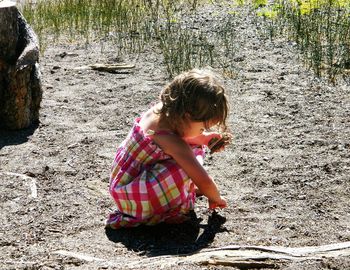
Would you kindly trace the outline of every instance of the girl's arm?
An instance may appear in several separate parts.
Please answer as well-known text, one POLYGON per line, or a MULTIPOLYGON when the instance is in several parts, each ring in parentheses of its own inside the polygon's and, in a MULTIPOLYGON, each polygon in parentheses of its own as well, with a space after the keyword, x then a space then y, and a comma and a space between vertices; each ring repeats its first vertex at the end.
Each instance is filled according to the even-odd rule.
POLYGON ((214 138, 220 139, 223 136, 219 133, 215 132, 203 132, 201 135, 194 137, 185 138, 184 140, 189 144, 204 145, 208 146, 209 142, 214 138))
POLYGON ((153 139, 163 150, 167 154, 173 157, 174 159, 188 175, 199 189, 209 200, 209 205, 211 208, 220 207, 226 207, 226 201, 221 197, 217 187, 214 181, 207 173, 201 164, 197 160, 192 150, 186 142, 179 137, 175 135, 163 135, 159 136, 155 135, 153 139))

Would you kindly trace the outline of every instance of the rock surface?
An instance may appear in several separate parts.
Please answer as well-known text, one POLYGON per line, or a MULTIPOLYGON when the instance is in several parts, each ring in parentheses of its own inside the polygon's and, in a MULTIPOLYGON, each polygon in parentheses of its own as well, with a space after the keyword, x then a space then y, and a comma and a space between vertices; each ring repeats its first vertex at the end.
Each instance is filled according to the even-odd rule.
POLYGON ((0 6, 0 65, 0 128, 11 129, 20 129, 29 127, 31 124, 38 124, 40 104, 42 97, 42 91, 39 67, 39 47, 37 37, 32 29, 12 2, 4 1, 0 6))

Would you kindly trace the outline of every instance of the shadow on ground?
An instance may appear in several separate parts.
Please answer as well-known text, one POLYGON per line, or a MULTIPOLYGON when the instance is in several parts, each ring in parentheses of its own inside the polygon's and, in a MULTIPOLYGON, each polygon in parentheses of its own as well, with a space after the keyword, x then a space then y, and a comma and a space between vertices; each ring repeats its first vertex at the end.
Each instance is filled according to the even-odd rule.
POLYGON ((126 228, 115 230, 106 227, 106 234, 109 240, 118 243, 122 243, 130 250, 136 251, 148 256, 173 255, 192 253, 206 247, 214 240, 216 233, 225 231, 226 230, 222 225, 226 222, 226 218, 214 212, 211 215, 208 219, 208 224, 199 224, 203 219, 198 218, 194 212, 191 212, 191 219, 188 221, 181 224, 172 225, 163 223, 153 226, 141 226, 133 228, 126 228))
POLYGON ((39 126, 39 125, 40 124, 36 123, 27 128, 20 130, 9 130, 1 129, 0 127, 0 150, 5 146, 12 145, 16 145, 21 144, 27 142, 29 138, 35 131, 39 126))

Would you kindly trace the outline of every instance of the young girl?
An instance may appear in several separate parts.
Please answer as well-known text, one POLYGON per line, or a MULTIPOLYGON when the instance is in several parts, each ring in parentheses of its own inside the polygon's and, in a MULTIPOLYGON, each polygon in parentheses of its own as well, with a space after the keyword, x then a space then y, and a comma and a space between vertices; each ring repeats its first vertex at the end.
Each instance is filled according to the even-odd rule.
POLYGON ((107 226, 114 228, 137 226, 141 224, 152 225, 160 222, 179 223, 186 220, 188 212, 194 208, 196 193, 200 193, 207 197, 209 202, 209 208, 226 207, 226 201, 221 196, 215 183, 202 166, 205 148, 213 138, 220 139, 221 135, 217 132, 207 132, 211 127, 216 126, 222 129, 226 129, 226 120, 228 113, 228 103, 224 89, 214 76, 207 72, 195 69, 178 75, 161 93, 160 102, 151 108, 135 121, 133 128, 118 149, 113 163, 109 191, 117 205, 118 210, 108 216, 107 226))

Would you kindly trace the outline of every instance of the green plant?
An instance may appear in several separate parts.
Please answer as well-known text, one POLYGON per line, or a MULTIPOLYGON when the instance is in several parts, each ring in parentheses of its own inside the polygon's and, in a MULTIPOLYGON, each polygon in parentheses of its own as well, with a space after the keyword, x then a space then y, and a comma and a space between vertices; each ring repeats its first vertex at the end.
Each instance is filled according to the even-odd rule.
MULTIPOLYGON (((87 43, 93 40, 100 40, 101 45, 105 40, 112 40, 115 44, 117 55, 142 52, 148 45, 153 46, 158 45, 162 53, 169 76, 194 67, 220 65, 228 69, 225 58, 229 58, 232 51, 232 36, 233 28, 226 24, 212 40, 203 33, 182 22, 182 16, 200 5, 202 1, 196 0, 189 1, 181 0, 173 1, 165 0, 46 0, 38 0, 35 5, 28 4, 24 6, 23 12, 38 34, 42 45, 52 38, 56 42, 67 38, 71 42, 83 39, 87 43), (224 52, 224 57, 219 56, 220 50, 224 52)), ((100 49, 103 50, 103 44, 100 49)))
POLYGON ((350 37, 350 2, 345 0, 280 0, 271 5, 258 11, 258 15, 263 17, 268 29, 270 29, 270 38, 272 38, 278 33, 286 33, 290 38, 295 40, 306 62, 313 70, 317 76, 327 76, 330 81, 334 82, 337 76, 347 69, 347 65, 349 57, 350 37))

